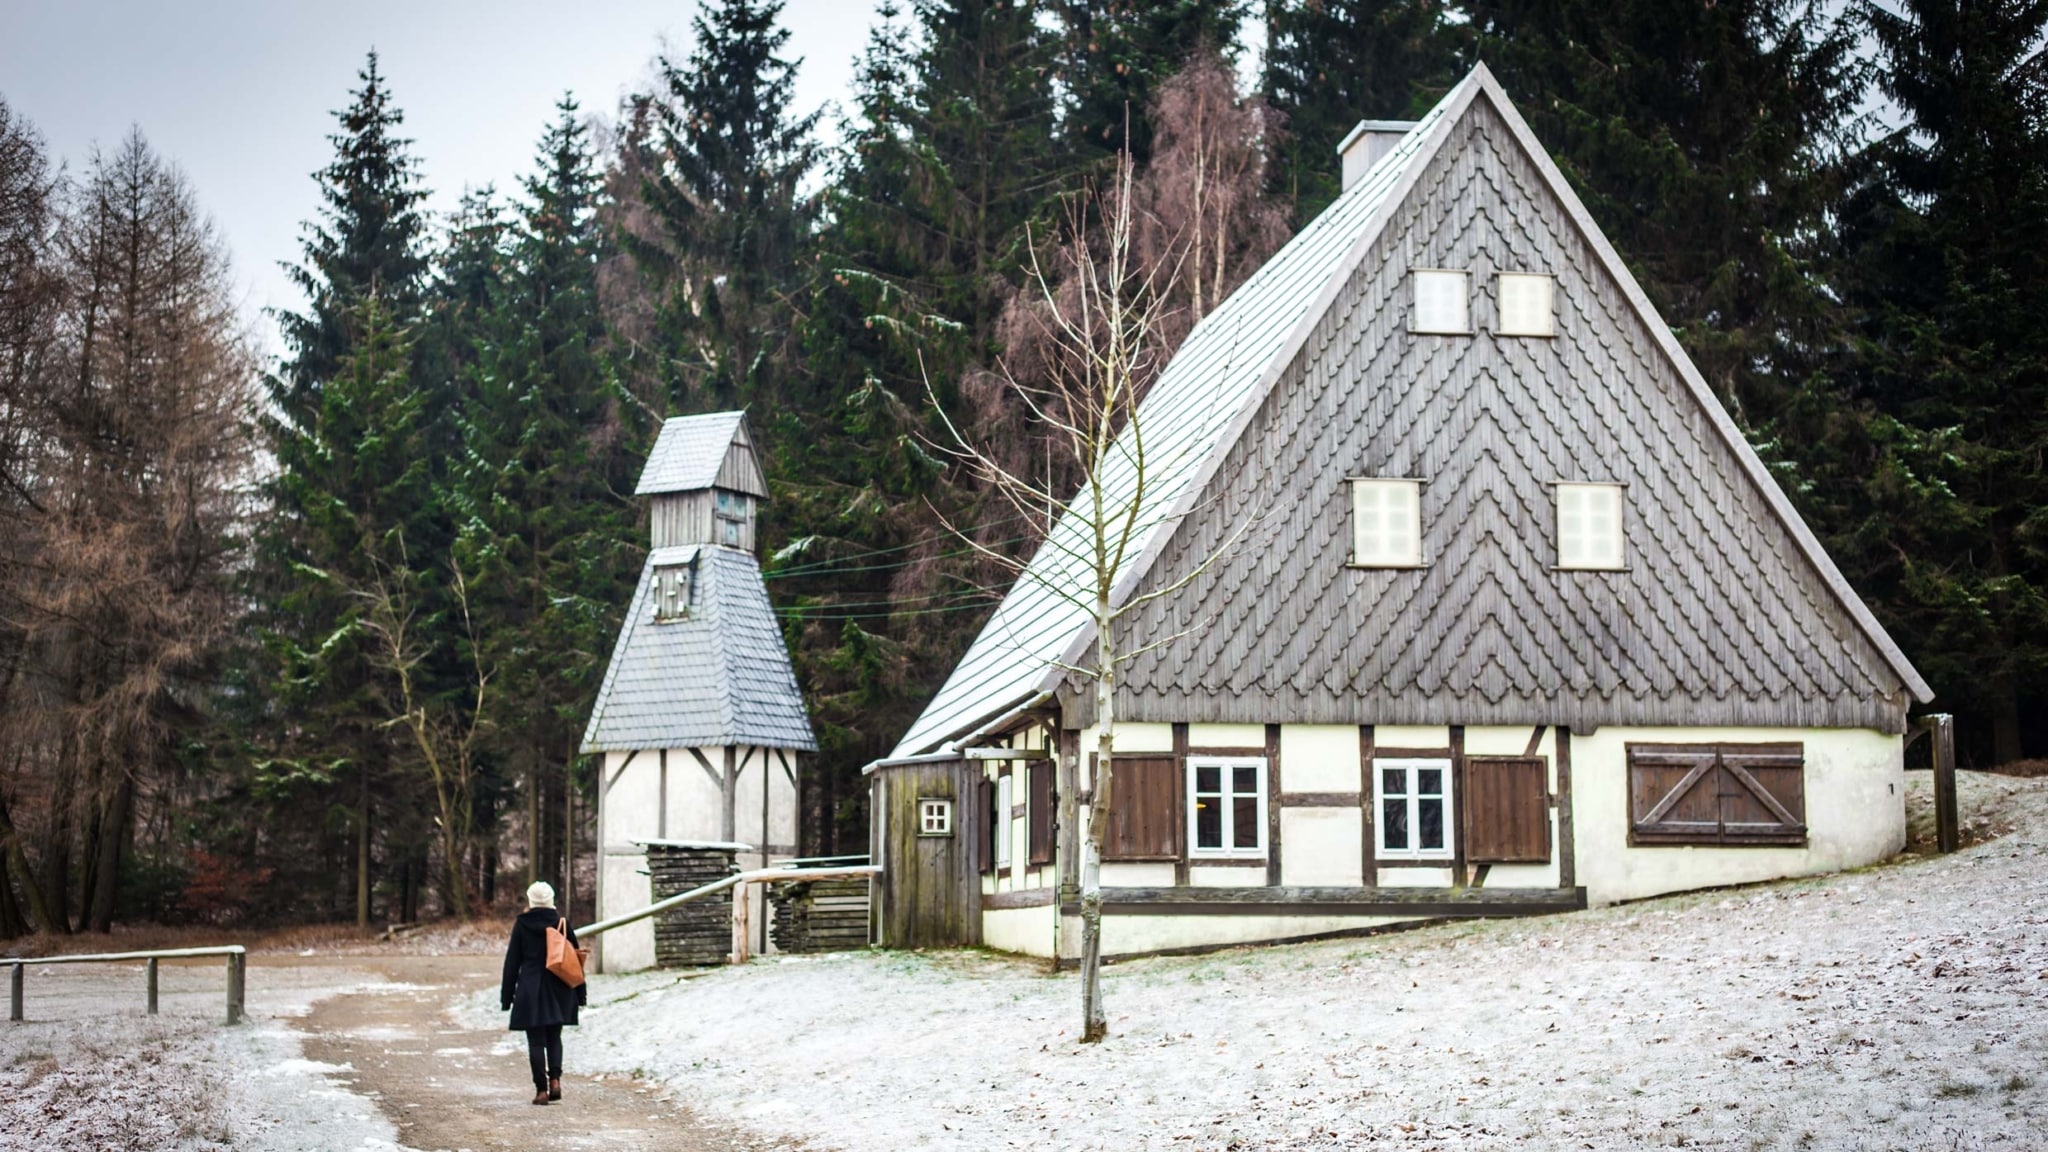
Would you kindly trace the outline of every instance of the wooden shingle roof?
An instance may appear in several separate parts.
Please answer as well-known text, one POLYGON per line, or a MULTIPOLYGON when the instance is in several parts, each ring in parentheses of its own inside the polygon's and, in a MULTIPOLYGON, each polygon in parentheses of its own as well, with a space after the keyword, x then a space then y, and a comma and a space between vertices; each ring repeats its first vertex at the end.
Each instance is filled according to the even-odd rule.
POLYGON ((768 495, 765 480, 746 431, 744 411, 728 411, 665 419, 635 490, 635 495, 654 495, 718 487, 763 498, 768 495))
MULTIPOLYGON (((1148 544, 1121 576, 1119 596, 1174 583, 1248 520, 1255 526, 1218 567, 1128 619, 1118 646, 1161 645, 1125 669, 1118 706, 1124 719, 1269 722, 1811 725, 1900 729, 1909 697, 1925 700, 1929 690, 1813 538, 1483 65, 1475 70, 1382 161, 1196 329, 1147 399, 1139 416, 1149 445, 1173 445, 1172 465, 1145 495, 1148 544), (1422 476, 1425 568, 1402 571, 1350 569, 1346 477, 1422 476), (1631 569, 1617 573, 1556 572, 1548 483, 1575 479, 1625 482, 1631 569), (1470 269, 1478 333, 1458 338, 1408 333, 1407 271, 1420 266, 1470 269), (1546 271, 1557 278, 1559 335, 1550 340, 1497 336, 1487 329, 1494 271, 1546 271)), ((934 749, 1063 681, 1056 664, 1078 662, 1093 643, 1088 618, 1027 575, 1015 587, 896 754, 934 749)), ((1088 723, 1086 693, 1067 699, 1069 723, 1088 723)))
POLYGON ((583 753, 620 750, 748 745, 815 751, 804 704, 754 556, 733 548, 694 545, 653 550, 646 561, 586 728, 583 753), (685 619, 657 623, 652 616, 654 571, 669 565, 694 565, 691 609, 685 619))

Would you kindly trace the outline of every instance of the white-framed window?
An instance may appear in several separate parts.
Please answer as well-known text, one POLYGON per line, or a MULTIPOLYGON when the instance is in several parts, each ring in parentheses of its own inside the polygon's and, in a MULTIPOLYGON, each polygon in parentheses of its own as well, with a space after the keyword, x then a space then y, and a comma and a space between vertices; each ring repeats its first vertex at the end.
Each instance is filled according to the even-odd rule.
POLYGON ((687 617, 691 601, 692 566, 687 564, 657 566, 653 575, 653 615, 657 622, 679 621, 687 617))
POLYGON ((1190 756, 1187 761, 1188 839, 1191 857, 1263 858, 1266 852, 1265 839, 1267 818, 1266 765, 1263 758, 1243 757, 1190 756))
POLYGON ((1352 491, 1353 565, 1363 567, 1418 567, 1421 563, 1421 537, 1419 517, 1419 480, 1361 478, 1350 480, 1352 491))
POLYGON ((1549 337, 1555 335, 1554 298, 1554 280, 1548 274, 1514 273, 1502 272, 1497 275, 1498 334, 1514 336, 1549 337))
POLYGON ((1393 860, 1449 860, 1453 857, 1452 834, 1451 760, 1445 759, 1374 759, 1374 771, 1376 852, 1379 858, 1393 860))
POLYGON ((1427 334, 1471 334, 1469 273, 1462 271, 1427 269, 1416 269, 1411 272, 1414 308, 1411 332, 1427 334))
POLYGON ((918 801, 919 824, 918 835, 925 837, 948 837, 953 835, 953 801, 949 798, 921 797, 918 801))
POLYGON ((1581 570, 1615 570, 1625 567, 1622 485, 1607 483, 1559 482, 1555 487, 1558 568, 1581 570))
POLYGON ((1012 809, 1013 801, 1013 775, 1004 775, 997 778, 992 793, 994 800, 991 816, 992 858, 995 867, 999 870, 1008 867, 1011 861, 1011 846, 1013 827, 1012 809))

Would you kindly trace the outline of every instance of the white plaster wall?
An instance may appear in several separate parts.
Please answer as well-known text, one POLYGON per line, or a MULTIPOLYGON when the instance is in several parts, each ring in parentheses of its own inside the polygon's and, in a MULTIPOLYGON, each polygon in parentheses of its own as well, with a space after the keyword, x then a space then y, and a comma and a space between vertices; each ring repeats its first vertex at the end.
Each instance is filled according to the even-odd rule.
MULTIPOLYGON (((724 841, 722 790, 689 749, 673 749, 668 752, 668 802, 665 839, 724 841)), ((721 746, 698 749, 716 772, 723 772, 724 750, 721 746)), ((751 843, 753 837, 746 835, 743 823, 733 838, 742 843, 751 843)))
MULTIPOLYGON (((1189 724, 1189 745, 1196 748, 1260 748, 1264 747, 1265 733, 1264 726, 1259 724, 1197 724, 1189 724)), ((1171 750, 1169 725, 1169 740, 1168 749, 1171 750)))
MULTIPOLYGON (((611 782, 602 799, 598 835, 600 855, 599 882, 599 911, 607 918, 636 910, 652 902, 644 852, 634 841, 652 838, 655 834, 659 774, 654 753, 648 750, 629 760, 627 753, 613 752, 605 755, 604 780, 611 782)), ((602 972, 623 972, 651 966, 654 959, 652 922, 645 921, 603 933, 598 946, 602 972)))
POLYGON ((1193 865, 1190 869, 1189 887, 1241 887, 1262 886, 1265 881, 1264 865, 1262 861, 1259 868, 1193 865))
POLYGON ((1175 883, 1175 866, 1170 862, 1106 862, 1101 865, 1101 884, 1105 887, 1172 887, 1175 883))
MULTIPOLYGON (((625 914, 646 907, 651 901, 650 880, 643 872, 646 867, 644 853, 633 851, 605 854, 601 859, 600 882, 604 890, 604 913, 607 917, 625 914)), ((627 972, 651 967, 655 960, 653 922, 649 918, 601 934, 601 971, 608 973, 627 972)))
MULTIPOLYGON (((1282 808, 1281 813, 1281 883, 1286 886, 1357 886, 1362 883, 1363 869, 1362 818, 1358 808, 1282 808)), ((1291 785, 1291 768, 1283 754, 1283 771, 1291 785)), ((1250 883, 1263 883, 1263 877, 1250 883)))
POLYGON ((1323 792, 1357 792, 1361 786, 1360 759, 1360 733, 1358 727, 1343 725, 1283 725, 1280 736, 1280 755, 1282 784, 1285 792, 1298 793, 1323 792))
POLYGON ((641 752, 621 769, 619 765, 625 758, 622 753, 607 754, 606 779, 611 782, 602 799, 603 826, 598 841, 608 849, 629 849, 634 841, 655 838, 657 834, 658 790, 659 775, 653 751, 641 752))
MULTIPOLYGON (((1164 723, 1132 723, 1117 723, 1115 734, 1115 751, 1120 752, 1169 752, 1173 750, 1172 725, 1164 723)), ((1080 747, 1083 760, 1097 749, 1098 729, 1091 727, 1083 732, 1080 747)))
POLYGON ((1577 882, 1587 888, 1589 902, 1599 904, 1685 890, 1854 868, 1882 860, 1903 850, 1905 840, 1902 738, 1870 730, 1743 728, 1615 728, 1571 739, 1577 882), (1753 743, 1797 740, 1805 747, 1804 782, 1809 841, 1805 848, 1656 846, 1630 847, 1625 744, 1632 742, 1679 743, 1753 743))
POLYGON ((1382 867, 1377 869, 1379 886, 1391 888, 1426 887, 1449 887, 1452 883, 1452 871, 1450 867, 1382 867))
POLYGON ((1376 746, 1411 748, 1440 748, 1449 746, 1449 727, 1444 725, 1423 726, 1403 725, 1378 725, 1374 731, 1374 742, 1376 746))
POLYGON ((1056 906, 1048 903, 1037 907, 1009 909, 984 909, 982 922, 984 945, 996 950, 1050 958, 1054 953, 1054 932, 1058 918, 1056 906))
POLYGON ((797 844, 797 787, 791 776, 800 767, 797 753, 766 750, 770 787, 770 824, 772 843, 781 848, 795 848, 797 844), (785 772, 781 759, 785 755, 788 759, 790 771, 785 772))
POLYGON ((1324 916, 1194 915, 1130 916, 1110 913, 1103 918, 1104 954, 1114 956, 1178 949, 1230 945, 1300 937, 1331 932, 1381 927, 1402 922, 1398 918, 1362 916, 1324 916))

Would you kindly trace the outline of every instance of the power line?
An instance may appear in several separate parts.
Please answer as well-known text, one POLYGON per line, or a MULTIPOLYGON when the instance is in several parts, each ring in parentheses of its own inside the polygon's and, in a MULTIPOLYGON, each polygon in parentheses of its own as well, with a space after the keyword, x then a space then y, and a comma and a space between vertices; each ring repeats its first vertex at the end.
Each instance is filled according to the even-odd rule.
POLYGON ((866 619, 882 619, 903 616, 918 616, 949 613, 987 608, 994 605, 995 601, 985 601, 980 603, 943 607, 905 610, 898 612, 853 613, 840 615, 821 615, 806 613, 792 613, 777 609, 777 614, 787 619, 815 622, 829 622, 866 619))
MULTIPOLYGON (((925 561, 919 560, 909 560, 896 563, 839 568, 830 567, 835 561, 820 561, 816 565, 772 571, 764 574, 764 581, 786 577, 799 577, 830 575, 902 569, 925 561)), ((980 550, 976 546, 936 555, 929 559, 938 560, 973 554, 980 550)), ((1036 539, 1036 537, 1026 536, 999 541, 983 546, 989 548, 995 548, 1036 539)), ((857 554, 843 559, 859 559, 857 554)))

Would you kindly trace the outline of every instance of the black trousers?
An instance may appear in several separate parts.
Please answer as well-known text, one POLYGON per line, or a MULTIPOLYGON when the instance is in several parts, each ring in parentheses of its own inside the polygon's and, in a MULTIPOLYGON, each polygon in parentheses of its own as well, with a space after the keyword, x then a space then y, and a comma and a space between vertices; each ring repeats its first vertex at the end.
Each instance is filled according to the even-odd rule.
POLYGON ((549 1078, 560 1078, 562 1074, 563 1053, 562 1042, 562 1025, 557 1025, 526 1029, 531 1073, 537 1090, 546 1090, 549 1078))

